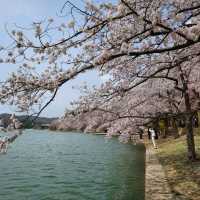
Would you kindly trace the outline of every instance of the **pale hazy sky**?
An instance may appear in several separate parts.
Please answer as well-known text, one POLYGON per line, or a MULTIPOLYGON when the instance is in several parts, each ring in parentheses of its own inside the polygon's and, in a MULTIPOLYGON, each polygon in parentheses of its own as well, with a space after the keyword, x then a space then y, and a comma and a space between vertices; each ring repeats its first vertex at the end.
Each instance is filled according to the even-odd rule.
MULTIPOLYGON (((4 28, 5 24, 11 25, 16 22, 18 25, 27 26, 34 21, 38 21, 46 18, 47 19, 52 16, 54 17, 59 11, 66 0, 1 0, 0 13, 0 45, 9 43, 10 40, 7 35, 4 28)), ((100 85, 102 79, 98 76, 97 72, 92 71, 86 74, 82 74, 77 78, 69 83, 68 83, 61 88, 55 100, 40 116, 62 116, 66 107, 71 100, 78 98, 80 94, 79 94, 78 90, 71 89, 73 85, 79 85, 85 81, 92 85, 100 85)), ((6 78, 9 73, 16 69, 16 67, 12 65, 11 66, 4 64, 0 64, 0 81, 6 78)), ((0 105, 0 113, 7 112, 11 113, 15 111, 14 107, 4 105, 0 105)), ((73 0, 72 2, 79 5, 84 1, 80 0, 73 0)), ((95 1, 101 1, 97 0, 95 1)))

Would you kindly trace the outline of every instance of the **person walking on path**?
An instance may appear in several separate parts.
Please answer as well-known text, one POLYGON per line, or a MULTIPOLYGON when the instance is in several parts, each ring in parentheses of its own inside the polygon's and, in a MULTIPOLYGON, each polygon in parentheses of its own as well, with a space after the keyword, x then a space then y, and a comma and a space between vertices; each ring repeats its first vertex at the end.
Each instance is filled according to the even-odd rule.
POLYGON ((155 141, 156 135, 156 134, 153 128, 150 128, 149 131, 151 135, 151 138, 154 148, 157 149, 157 146, 155 141))
POLYGON ((8 137, 4 136, 3 138, 0 138, 0 153, 6 153, 7 152, 8 144, 8 137))

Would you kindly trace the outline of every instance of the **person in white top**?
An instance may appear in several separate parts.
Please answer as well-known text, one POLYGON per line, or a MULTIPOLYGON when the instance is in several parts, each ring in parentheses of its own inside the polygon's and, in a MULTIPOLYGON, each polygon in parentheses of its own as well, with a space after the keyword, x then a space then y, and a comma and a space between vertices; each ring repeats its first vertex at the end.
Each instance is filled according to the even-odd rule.
POLYGON ((151 136, 151 138, 154 148, 158 148, 157 147, 155 140, 156 134, 153 128, 151 128, 149 129, 151 136))
POLYGON ((3 139, 1 136, 0 141, 0 153, 6 153, 7 152, 8 144, 8 137, 4 136, 3 139))

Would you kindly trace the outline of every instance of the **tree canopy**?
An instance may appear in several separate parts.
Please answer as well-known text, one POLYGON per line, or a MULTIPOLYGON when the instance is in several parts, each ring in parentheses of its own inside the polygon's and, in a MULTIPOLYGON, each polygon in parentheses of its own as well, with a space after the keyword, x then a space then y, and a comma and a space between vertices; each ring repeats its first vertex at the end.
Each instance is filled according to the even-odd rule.
POLYGON ((83 95, 77 102, 73 102, 74 108, 65 114, 80 118, 87 114, 87 123, 95 123, 108 124, 108 134, 113 134, 122 130, 126 131, 146 124, 154 119, 167 115, 185 115, 187 124, 188 158, 195 159, 195 152, 192 125, 192 113, 199 109, 199 84, 200 76, 199 65, 200 45, 200 4, 198 0, 121 0, 117 3, 108 2, 99 4, 86 1, 84 7, 80 7, 67 0, 61 10, 62 17, 67 19, 67 23, 58 24, 55 19, 50 19, 39 22, 35 22, 28 28, 17 27, 12 30, 7 30, 12 40, 12 44, 1 49, 2 55, 0 62, 7 63, 19 64, 19 69, 10 76, 6 81, 1 83, 0 92, 0 103, 16 104, 21 111, 27 111, 38 105, 39 109, 38 114, 54 99, 60 87, 88 70, 97 69, 101 75, 107 75, 111 78, 99 88, 90 90, 85 86, 83 95), (41 65, 44 70, 40 73, 38 69, 41 65))

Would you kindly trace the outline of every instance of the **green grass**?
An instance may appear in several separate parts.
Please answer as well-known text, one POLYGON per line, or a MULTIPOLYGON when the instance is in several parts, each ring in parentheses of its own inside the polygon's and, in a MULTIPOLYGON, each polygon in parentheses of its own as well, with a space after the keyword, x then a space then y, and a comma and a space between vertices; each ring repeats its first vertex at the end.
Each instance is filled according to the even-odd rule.
MULTIPOLYGON (((160 161, 164 167, 169 183, 174 194, 179 195, 186 198, 183 199, 192 200, 200 200, 200 161, 192 162, 192 163, 187 160, 187 149, 185 136, 183 136, 177 139, 169 138, 164 140, 164 139, 159 142, 159 147, 158 152, 157 154, 160 161)), ((200 136, 196 136, 195 139, 196 147, 196 151, 199 158, 200 158, 200 136)))

